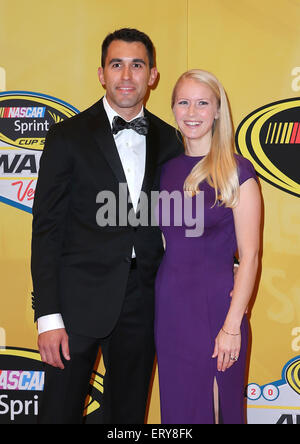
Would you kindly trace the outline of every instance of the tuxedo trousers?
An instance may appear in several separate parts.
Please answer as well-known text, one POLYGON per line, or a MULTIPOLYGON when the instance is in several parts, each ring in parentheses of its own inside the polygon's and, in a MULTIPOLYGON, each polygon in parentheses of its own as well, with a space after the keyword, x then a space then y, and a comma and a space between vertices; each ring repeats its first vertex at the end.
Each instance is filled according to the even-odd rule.
POLYGON ((88 393, 91 375, 100 349, 102 353, 105 369, 103 399, 100 406, 99 424, 144 424, 149 388, 153 367, 155 353, 153 327, 154 300, 148 300, 143 297, 138 281, 137 270, 132 268, 129 274, 126 292, 122 309, 118 322, 109 336, 100 339, 81 336, 68 331, 70 354, 70 361, 63 360, 65 369, 63 370, 45 364, 45 385, 39 408, 38 424, 82 424, 85 401, 88 393))

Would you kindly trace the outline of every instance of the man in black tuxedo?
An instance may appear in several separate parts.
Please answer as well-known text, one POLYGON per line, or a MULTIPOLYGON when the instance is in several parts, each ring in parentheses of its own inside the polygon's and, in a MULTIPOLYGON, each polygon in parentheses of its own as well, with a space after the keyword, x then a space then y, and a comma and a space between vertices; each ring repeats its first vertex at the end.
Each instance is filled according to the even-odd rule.
POLYGON ((138 203, 141 191, 150 198, 150 193, 159 189, 160 166, 169 159, 181 153, 183 148, 173 128, 146 110, 143 105, 146 94, 157 78, 153 46, 149 37, 137 30, 123 29, 108 35, 102 44, 102 65, 98 72, 100 82, 106 89, 105 97, 85 111, 50 128, 41 161, 33 209, 32 259, 33 305, 39 333, 38 344, 42 359, 46 364, 46 378, 42 404, 40 408, 39 423, 81 423, 84 405, 94 364, 100 347, 103 355, 105 369, 103 403, 101 407, 104 423, 143 423, 155 353, 153 331, 155 277, 163 254, 163 246, 159 227, 151 226, 150 213, 148 224, 138 225, 122 221, 119 209, 125 205, 126 214, 139 214, 138 203), (116 198, 115 222, 106 225, 99 222, 99 209, 106 203, 99 198, 102 191, 111 191, 116 198), (123 183, 130 198, 126 200, 118 191, 123 183))

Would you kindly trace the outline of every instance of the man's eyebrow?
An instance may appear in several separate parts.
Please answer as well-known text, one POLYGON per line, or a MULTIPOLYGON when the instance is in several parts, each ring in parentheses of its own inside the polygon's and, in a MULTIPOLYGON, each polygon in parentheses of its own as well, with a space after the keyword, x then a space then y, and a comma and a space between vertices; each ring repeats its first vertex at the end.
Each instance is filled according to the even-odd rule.
POLYGON ((133 59, 133 62, 136 63, 142 63, 142 64, 146 65, 146 62, 142 59, 133 59))
POLYGON ((110 60, 109 64, 121 62, 123 60, 118 58, 114 58, 110 60))
MULTIPOLYGON (((127 59, 123 58, 125 59, 118 58, 114 58, 112 59, 111 59, 109 63, 110 65, 114 63, 119 63, 125 60, 129 60, 126 58, 127 59)), ((137 58, 133 59, 128 59, 132 61, 132 63, 140 63, 146 65, 146 63, 143 59, 137 58)))

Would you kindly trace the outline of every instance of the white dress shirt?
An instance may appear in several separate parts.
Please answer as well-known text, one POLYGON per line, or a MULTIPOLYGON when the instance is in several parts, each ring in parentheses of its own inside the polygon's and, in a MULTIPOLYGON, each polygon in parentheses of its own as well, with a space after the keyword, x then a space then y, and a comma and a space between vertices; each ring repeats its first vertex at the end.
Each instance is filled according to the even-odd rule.
MULTIPOLYGON (((136 211, 139 198, 142 186, 145 171, 146 149, 146 137, 138 134, 138 133, 131 129, 126 129, 113 136, 115 141, 126 179, 131 200, 135 211, 136 211)), ((56 313, 40 317, 37 321, 39 335, 40 334, 47 331, 65 327, 61 313, 56 313)), ((111 127, 114 116, 119 115, 111 108, 105 96, 103 99, 103 105, 108 117, 111 127)), ((134 119, 144 115, 143 106, 140 112, 134 119)), ((135 257, 135 253, 133 248, 132 256, 135 257)))

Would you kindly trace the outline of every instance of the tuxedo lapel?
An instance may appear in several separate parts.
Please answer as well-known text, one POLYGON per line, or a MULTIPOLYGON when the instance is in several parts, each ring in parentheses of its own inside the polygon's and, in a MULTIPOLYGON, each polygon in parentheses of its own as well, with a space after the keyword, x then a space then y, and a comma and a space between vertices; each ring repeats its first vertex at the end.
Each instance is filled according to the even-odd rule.
POLYGON ((116 177, 119 183, 126 183, 126 178, 113 136, 111 130, 110 124, 106 113, 104 109, 102 100, 96 103, 93 107, 90 108, 91 117, 90 122, 90 129, 95 140, 105 158, 110 166, 116 177))
POLYGON ((142 191, 148 194, 151 190, 157 166, 158 151, 159 143, 158 131, 151 118, 151 114, 145 109, 145 115, 149 120, 149 129, 148 133, 146 137, 146 158, 145 173, 142 187, 142 191))

